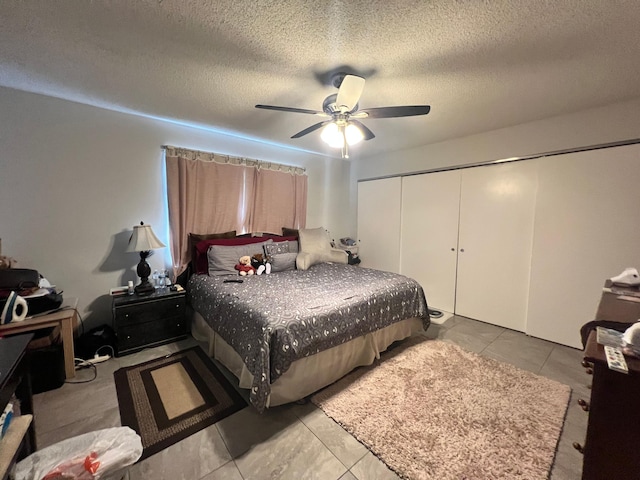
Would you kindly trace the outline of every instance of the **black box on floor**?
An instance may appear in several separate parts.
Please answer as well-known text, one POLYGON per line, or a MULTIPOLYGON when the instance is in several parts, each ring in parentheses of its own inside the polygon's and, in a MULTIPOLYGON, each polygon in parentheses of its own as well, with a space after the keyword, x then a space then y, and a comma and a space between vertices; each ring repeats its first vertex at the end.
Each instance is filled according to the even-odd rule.
POLYGON ((33 340, 28 344, 27 351, 32 387, 32 392, 35 394, 44 392, 61 387, 64 383, 65 379, 64 356, 63 347, 60 336, 60 326, 37 330, 33 340))

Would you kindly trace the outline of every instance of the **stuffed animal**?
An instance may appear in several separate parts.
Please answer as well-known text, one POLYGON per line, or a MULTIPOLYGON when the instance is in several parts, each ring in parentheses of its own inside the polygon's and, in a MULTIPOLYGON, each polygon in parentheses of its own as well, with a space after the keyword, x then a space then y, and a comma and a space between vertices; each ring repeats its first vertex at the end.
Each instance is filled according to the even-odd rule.
POLYGON ((271 265, 268 261, 267 257, 262 254, 254 254, 251 258, 251 264, 256 270, 256 274, 260 276, 262 273, 271 274, 271 265))
POLYGON ((0 256, 0 269, 7 269, 15 267, 17 263, 13 258, 6 256, 0 256))
MULTIPOLYGON (((6 269, 13 268, 16 266, 17 262, 12 258, 7 256, 1 255, 0 256, 0 269, 6 269)), ((0 255, 2 252, 2 247, 1 238, 0 241, 0 255)))
POLYGON ((251 256, 243 256, 239 258, 239 263, 235 265, 235 269, 239 271, 239 275, 243 276, 252 275, 255 273, 255 268, 251 264, 251 256))

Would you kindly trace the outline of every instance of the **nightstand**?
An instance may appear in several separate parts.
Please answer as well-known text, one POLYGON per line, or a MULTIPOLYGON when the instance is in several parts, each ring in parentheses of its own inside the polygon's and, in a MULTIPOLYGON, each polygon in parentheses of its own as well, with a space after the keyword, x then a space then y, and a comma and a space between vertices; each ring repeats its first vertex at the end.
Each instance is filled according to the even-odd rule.
POLYGON ((186 317, 186 291, 174 292, 166 288, 162 288, 149 295, 140 296, 135 294, 114 297, 112 301, 113 324, 117 339, 116 344, 117 356, 133 353, 143 349, 171 342, 186 336, 188 332, 186 317))

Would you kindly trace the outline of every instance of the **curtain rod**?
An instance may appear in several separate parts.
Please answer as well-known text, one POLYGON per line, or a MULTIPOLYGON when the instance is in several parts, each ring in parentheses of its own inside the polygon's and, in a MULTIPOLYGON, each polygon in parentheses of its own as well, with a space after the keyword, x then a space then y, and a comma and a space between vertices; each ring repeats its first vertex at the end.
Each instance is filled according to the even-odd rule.
POLYGON ((238 157, 232 155, 201 151, 182 147, 177 147, 169 145, 162 145, 161 150, 172 150, 178 153, 182 152, 191 155, 197 156, 201 155, 209 157, 207 161, 215 161, 215 157, 223 157, 230 161, 226 163, 241 164, 243 162, 247 163, 251 166, 256 166, 259 168, 265 168, 271 170, 282 171, 291 173, 302 174, 306 174, 306 168, 298 166, 282 164, 244 157, 238 157))
POLYGON ((640 138, 633 139, 599 144, 580 147, 576 147, 519 157, 512 157, 503 159, 480 162, 473 163, 455 166, 437 168, 401 174, 396 174, 360 179, 357 182, 367 181, 391 178, 410 176, 469 168, 521 161, 555 156, 572 153, 576 153, 636 144, 640 144, 640 138))

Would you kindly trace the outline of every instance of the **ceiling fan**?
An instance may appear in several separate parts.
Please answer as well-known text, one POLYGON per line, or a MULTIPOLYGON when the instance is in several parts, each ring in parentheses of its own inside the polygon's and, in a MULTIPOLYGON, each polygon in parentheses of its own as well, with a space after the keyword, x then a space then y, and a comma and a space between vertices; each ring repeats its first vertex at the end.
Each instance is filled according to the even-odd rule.
POLYGON ((321 137, 326 143, 335 148, 341 148, 343 158, 349 158, 348 147, 364 140, 370 140, 375 137, 374 133, 360 121, 360 119, 373 118, 391 118, 424 115, 428 114, 430 110, 430 105, 395 106, 358 109, 358 103, 364 89, 365 79, 359 76, 343 73, 337 73, 332 80, 333 85, 338 88, 338 92, 325 98, 321 111, 289 107, 255 104, 256 108, 315 115, 328 119, 310 126, 295 134, 290 138, 299 138, 324 127, 321 137))

